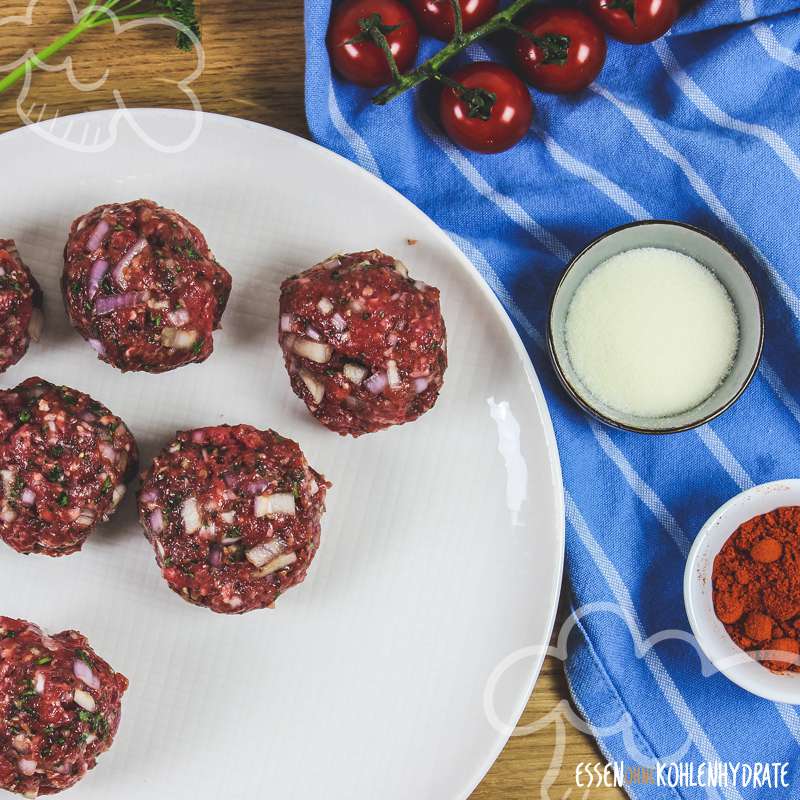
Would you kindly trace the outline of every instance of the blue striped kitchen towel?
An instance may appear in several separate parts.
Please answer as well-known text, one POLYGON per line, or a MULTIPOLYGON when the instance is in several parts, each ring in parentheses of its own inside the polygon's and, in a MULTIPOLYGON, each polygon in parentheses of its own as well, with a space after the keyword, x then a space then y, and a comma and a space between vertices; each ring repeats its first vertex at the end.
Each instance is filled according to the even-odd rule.
MULTIPOLYGON (((428 107, 425 92, 408 93, 382 109, 370 105, 370 93, 332 77, 324 42, 331 0, 306 2, 306 94, 308 121, 317 141, 355 161, 401 191, 445 229, 495 289, 523 337, 547 394, 564 468, 567 516, 567 573, 574 610, 596 603, 607 609, 583 615, 572 636, 566 670, 575 701, 593 727, 606 757, 630 764, 674 757, 687 762, 790 762, 791 789, 782 790, 628 787, 633 798, 800 797, 800 715, 795 707, 759 700, 718 675, 704 679, 695 650, 682 641, 665 641, 638 658, 635 644, 665 629, 689 630, 682 599, 682 568, 694 534, 717 506, 744 487, 800 473, 800 221, 800 0, 708 0, 692 5, 666 38, 641 48, 611 43, 607 63, 597 82, 580 96, 565 98, 535 94, 536 120, 530 135, 514 149, 491 157, 458 150, 442 134, 428 107), (605 229, 645 217, 682 220, 713 232, 743 256, 755 279, 766 309, 766 347, 760 371, 738 405, 701 429, 665 437, 648 437, 602 427, 577 409, 558 386, 542 345, 549 297, 569 256, 605 229)), ((488 57, 482 44, 470 51, 471 58, 488 57)), ((430 54, 438 44, 427 40, 422 54, 430 54)))

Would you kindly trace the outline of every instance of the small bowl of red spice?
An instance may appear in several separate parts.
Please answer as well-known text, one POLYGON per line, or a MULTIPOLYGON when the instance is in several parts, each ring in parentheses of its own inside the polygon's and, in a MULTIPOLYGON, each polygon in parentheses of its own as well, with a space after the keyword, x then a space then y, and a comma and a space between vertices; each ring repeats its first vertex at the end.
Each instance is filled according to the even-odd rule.
POLYGON ((800 479, 789 479, 756 486, 732 498, 714 513, 701 529, 689 554, 684 577, 684 596, 688 618, 699 646, 714 666, 736 684, 756 695, 778 702, 800 704, 800 479))

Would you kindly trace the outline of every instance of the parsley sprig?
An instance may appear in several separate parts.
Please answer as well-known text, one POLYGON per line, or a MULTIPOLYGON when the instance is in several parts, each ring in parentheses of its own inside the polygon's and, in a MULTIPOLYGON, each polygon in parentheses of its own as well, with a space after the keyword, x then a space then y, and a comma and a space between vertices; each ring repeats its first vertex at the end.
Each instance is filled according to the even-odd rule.
POLYGON ((6 75, 0 82, 0 95, 21 80, 31 71, 39 68, 57 53, 88 30, 117 22, 126 22, 139 19, 162 19, 174 21, 183 27, 177 31, 176 45, 180 50, 190 51, 200 36, 200 28, 194 0, 154 0, 145 4, 142 0, 90 0, 72 29, 35 54, 6 75), (140 11, 144 4, 149 10, 140 11))

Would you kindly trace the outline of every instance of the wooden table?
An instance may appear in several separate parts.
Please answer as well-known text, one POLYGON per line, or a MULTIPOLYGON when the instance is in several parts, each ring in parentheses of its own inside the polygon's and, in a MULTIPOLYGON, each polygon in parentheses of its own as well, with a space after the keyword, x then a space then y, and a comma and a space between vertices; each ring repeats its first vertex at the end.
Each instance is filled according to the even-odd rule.
MULTIPOLYGON (((273 0, 200 0, 206 66, 194 87, 205 110, 254 120, 308 137, 303 101, 304 49, 302 23, 302 3, 273 0)), ((175 85, 194 69, 194 55, 184 55, 171 46, 171 32, 156 26, 126 33, 124 44, 109 31, 100 29, 88 32, 64 51, 73 57, 77 77, 84 83, 98 80, 107 67, 111 75, 105 86, 91 92, 82 92, 71 86, 63 73, 37 73, 24 110, 34 105, 32 116, 48 117, 115 106, 112 88, 119 88, 129 106, 158 106, 189 107, 186 98, 175 85)), ((545 798, 578 797, 583 794, 575 785, 575 768, 578 763, 603 761, 594 741, 566 723, 555 722, 538 733, 512 739, 473 796, 477 800, 529 800, 545 798)), ((71 20, 66 0, 39 0, 29 27, 18 24, 0 29, 0 63, 9 63, 30 47, 41 48, 68 29, 71 20)), ((560 661, 548 659, 521 721, 522 725, 544 717, 568 696, 560 661)), ((0 132, 19 126, 15 90, 0 97, 0 132)), ((591 789, 591 800, 619 799, 624 796, 618 789, 591 789)), ((12 0, 3 3, 2 13, 23 14, 28 3, 12 0)))

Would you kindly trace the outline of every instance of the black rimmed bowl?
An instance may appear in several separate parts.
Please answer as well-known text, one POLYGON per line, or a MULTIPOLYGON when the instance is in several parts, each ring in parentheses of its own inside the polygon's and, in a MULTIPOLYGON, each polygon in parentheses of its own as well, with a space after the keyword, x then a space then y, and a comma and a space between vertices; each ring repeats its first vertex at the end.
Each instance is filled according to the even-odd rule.
POLYGON ((548 333, 549 352, 556 372, 565 389, 576 403, 603 423, 629 431, 653 434, 680 432, 705 424, 725 411, 740 397, 755 373, 761 356, 764 334, 764 321, 761 303, 749 273, 733 252, 708 233, 687 224, 663 220, 650 220, 626 225, 608 231, 589 243, 568 265, 558 284, 551 304, 548 333), (623 252, 644 247, 663 248, 679 252, 691 257, 709 269, 726 289, 733 303, 738 320, 739 336, 738 348, 730 372, 709 397, 693 408, 674 415, 659 417, 636 416, 613 408, 592 394, 583 383, 571 364, 565 340, 565 322, 572 299, 577 289, 590 272, 610 258, 623 252))

